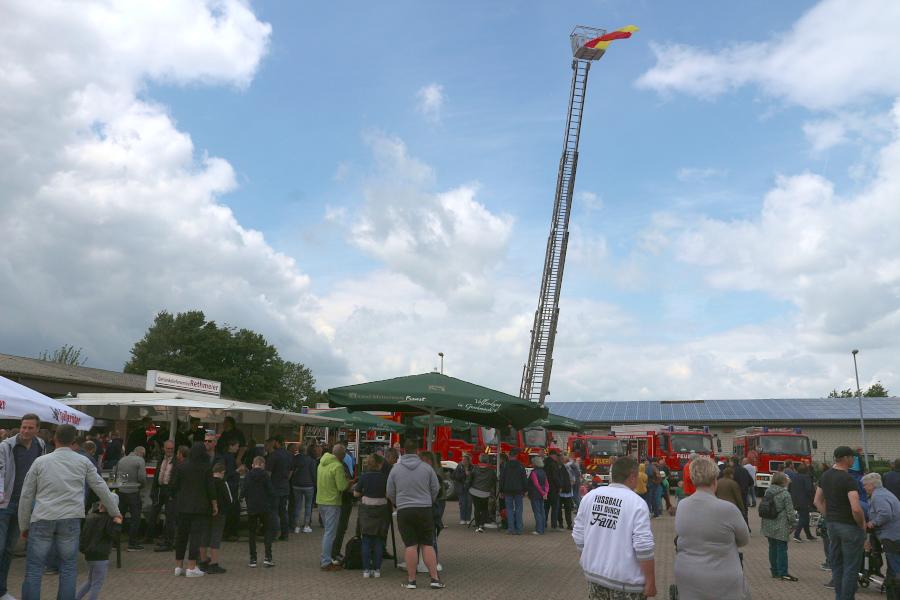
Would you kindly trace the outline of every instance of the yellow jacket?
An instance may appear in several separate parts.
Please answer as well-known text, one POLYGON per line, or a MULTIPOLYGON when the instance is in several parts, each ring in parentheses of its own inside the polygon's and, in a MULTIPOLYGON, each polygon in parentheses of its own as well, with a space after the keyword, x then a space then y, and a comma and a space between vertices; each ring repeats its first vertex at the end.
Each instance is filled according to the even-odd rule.
POLYGON ((648 477, 646 474, 646 465, 642 463, 639 466, 638 478, 638 482, 636 487, 635 492, 640 495, 648 493, 648 477))

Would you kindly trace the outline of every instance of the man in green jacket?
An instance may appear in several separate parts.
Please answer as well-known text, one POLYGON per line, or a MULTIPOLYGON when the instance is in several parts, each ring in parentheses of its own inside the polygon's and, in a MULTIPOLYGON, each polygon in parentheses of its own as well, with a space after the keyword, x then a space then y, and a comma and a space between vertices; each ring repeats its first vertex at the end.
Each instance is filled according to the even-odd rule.
POLYGON ((332 560, 332 549, 336 535, 339 517, 341 512, 342 492, 347 489, 348 483, 342 459, 346 449, 340 444, 335 444, 331 453, 325 452, 320 461, 317 474, 317 484, 316 499, 319 513, 325 529, 322 541, 322 553, 320 559, 320 566, 323 571, 335 571, 343 569, 340 564, 332 560))

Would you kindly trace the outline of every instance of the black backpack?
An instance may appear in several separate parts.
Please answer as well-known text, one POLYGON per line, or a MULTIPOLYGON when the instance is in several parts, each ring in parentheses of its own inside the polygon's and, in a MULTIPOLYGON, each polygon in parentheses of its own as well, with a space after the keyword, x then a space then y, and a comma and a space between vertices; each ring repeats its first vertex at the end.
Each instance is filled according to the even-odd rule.
POLYGON ((758 506, 758 514, 761 519, 777 519, 779 512, 775 500, 775 495, 766 494, 760 502, 758 506))
POLYGON ((358 570, 363 568, 362 560, 361 537, 355 536, 346 543, 344 557, 342 565, 345 570, 358 570))

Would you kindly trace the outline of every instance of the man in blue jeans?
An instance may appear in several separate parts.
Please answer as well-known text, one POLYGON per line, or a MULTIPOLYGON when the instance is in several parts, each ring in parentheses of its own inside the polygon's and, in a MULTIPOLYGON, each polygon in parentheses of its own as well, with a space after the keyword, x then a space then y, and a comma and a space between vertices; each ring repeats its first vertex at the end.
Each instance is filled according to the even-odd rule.
POLYGON ((815 507, 826 517, 828 535, 830 543, 830 556, 836 600, 852 600, 855 596, 866 536, 864 514, 860 501, 857 482, 848 472, 854 462, 855 454, 851 447, 841 446, 834 451, 834 465, 821 476, 814 500, 815 507))
POLYGON ((320 568, 324 571, 336 571, 342 569, 341 563, 332 560, 332 551, 341 511, 342 494, 349 486, 342 460, 346 449, 340 444, 335 444, 331 453, 327 452, 323 454, 317 472, 316 498, 319 514, 323 522, 324 528, 322 543, 322 553, 320 559, 320 568))
POLYGON ((527 476, 525 468, 518 460, 520 449, 515 448, 510 451, 510 460, 501 468, 500 481, 500 491, 504 496, 507 513, 508 533, 512 535, 521 535, 524 529, 523 520, 523 500, 527 485, 527 476))
POLYGON ((44 453, 44 442, 36 434, 40 426, 39 418, 33 414, 27 414, 22 417, 18 434, 7 439, 0 443, 0 600, 9 600, 13 598, 8 592, 7 579, 13 551, 19 538, 18 515, 18 507, 23 483, 27 474, 35 460, 44 453))
POLYGON ((118 525, 122 520, 117 501, 89 459, 73 450, 77 432, 72 425, 60 425, 54 438, 56 450, 35 460, 23 483, 18 513, 18 525, 28 540, 25 575, 22 590, 22 600, 41 600, 41 581, 48 555, 55 550, 59 558, 59 583, 58 598, 74 598, 76 589, 77 567, 81 519, 85 517, 84 502, 84 491, 86 483, 92 489, 118 525))

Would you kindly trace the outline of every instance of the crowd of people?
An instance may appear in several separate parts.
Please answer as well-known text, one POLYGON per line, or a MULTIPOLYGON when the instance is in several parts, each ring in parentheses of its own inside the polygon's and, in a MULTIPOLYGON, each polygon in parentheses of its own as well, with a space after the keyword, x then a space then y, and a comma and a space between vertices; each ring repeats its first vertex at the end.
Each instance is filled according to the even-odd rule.
POLYGON ((143 541, 156 541, 154 551, 174 553, 174 575, 191 578, 227 573, 219 555, 223 540, 237 541, 241 500, 246 506, 248 567, 258 567, 257 540, 263 538, 263 568, 274 568, 273 542, 313 531, 314 512, 323 531, 319 566, 324 573, 360 568, 363 578, 380 578, 394 517, 403 546, 404 588, 417 588, 417 573, 428 573, 430 588, 444 589, 438 541, 443 526, 448 482, 459 498, 459 522, 482 534, 489 527, 505 529, 508 535, 524 534, 524 511, 529 505, 534 517, 533 535, 543 535, 547 529, 569 529, 579 550, 591 600, 637 600, 657 595, 651 519, 675 514, 675 585, 681 600, 746 600, 752 594, 744 570, 743 549, 751 538, 748 510, 756 505, 768 546, 771 577, 788 583, 799 581, 789 566, 789 545, 822 539, 826 569, 836 600, 854 598, 864 555, 886 558, 885 585, 889 600, 897 600, 900 564, 900 460, 887 474, 863 473, 856 453, 849 446, 836 449, 832 465, 786 464, 774 474, 764 496, 756 502, 754 466, 745 459, 714 460, 694 454, 686 461, 677 486, 668 489, 673 477, 663 460, 621 457, 611 463, 610 484, 586 491, 581 460, 554 449, 530 458, 514 448, 507 454, 483 455, 477 464, 465 455, 446 483, 439 456, 420 450, 417 439, 367 455, 359 466, 343 444, 294 446, 292 453, 278 434, 260 445, 246 438, 230 418, 218 436, 198 426, 172 439, 143 422, 123 440, 116 434, 83 438, 70 426, 59 426, 52 436, 35 415, 25 415, 17 428, 0 434, 0 600, 15 600, 7 585, 10 562, 21 533, 28 537, 21 598, 39 600, 44 573, 59 573, 59 598, 99 598, 107 574, 110 552, 120 537, 129 552, 144 551, 143 541), (87 564, 86 581, 78 588, 77 554, 83 554, 87 564), (146 461, 153 456, 158 466, 148 482, 146 461), (112 474, 109 485, 101 476, 101 468, 112 474), (354 513, 354 533, 346 539, 354 513), (150 507, 146 506, 146 487, 150 488, 150 507))
MULTIPOLYGON (((883 553, 887 566, 883 584, 888 600, 900 600, 900 459, 884 477, 876 472, 863 473, 857 453, 847 446, 836 448, 832 465, 821 465, 814 479, 810 466, 789 461, 772 475, 771 483, 758 505, 762 535, 767 539, 771 577, 788 583, 799 581, 789 570, 789 542, 801 543, 818 539, 811 531, 810 514, 816 510, 821 517, 817 529, 822 538, 826 558, 821 569, 831 572, 831 580, 823 585, 833 590, 836 600, 849 600, 856 596, 860 574, 878 571, 878 565, 863 567, 864 555, 873 562, 883 553)), ((747 508, 756 504, 753 466, 736 459, 715 463, 711 458, 694 454, 686 461, 674 504, 676 544, 674 583, 679 600, 749 600, 752 591, 744 574, 744 557, 741 550, 751 539, 747 508)), ((611 467, 611 485, 594 489, 581 500, 572 535, 581 555, 581 565, 590 586, 590 600, 642 600, 656 595, 653 535, 649 520, 660 513, 651 485, 653 459, 641 463, 631 457, 621 457, 611 467)))

